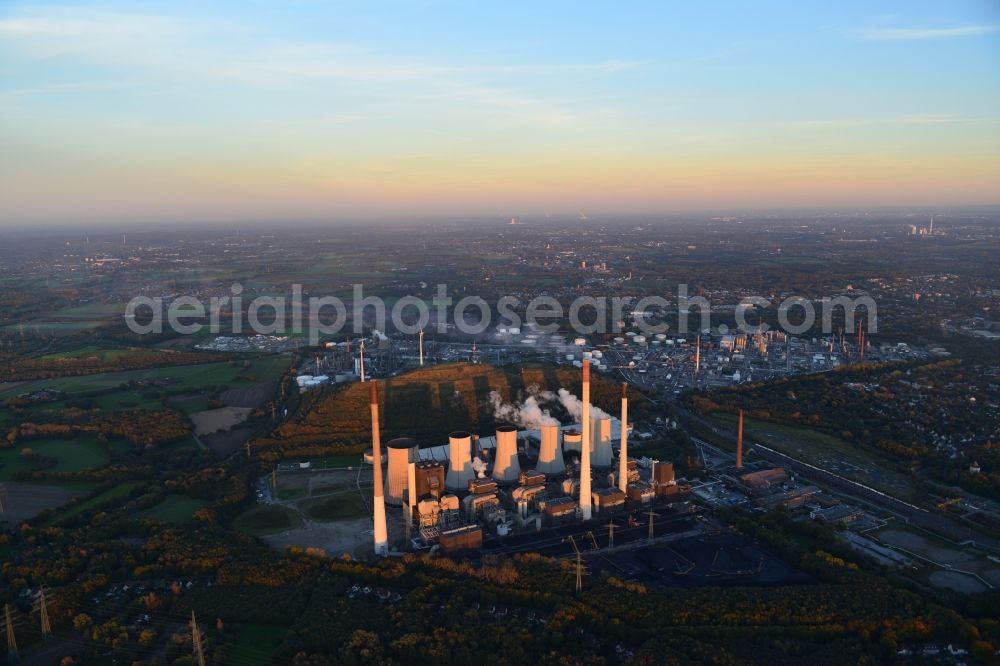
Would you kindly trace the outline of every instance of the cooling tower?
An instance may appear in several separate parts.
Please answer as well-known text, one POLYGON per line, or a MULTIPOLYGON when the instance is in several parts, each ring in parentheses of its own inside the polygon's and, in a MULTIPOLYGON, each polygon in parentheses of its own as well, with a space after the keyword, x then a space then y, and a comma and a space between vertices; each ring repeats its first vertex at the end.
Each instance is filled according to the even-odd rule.
POLYGON ((560 431, 558 424, 542 425, 540 429, 541 437, 538 460, 535 468, 538 472, 549 475, 561 474, 566 470, 559 439, 560 431))
POLYGON ((388 453, 388 471, 385 486, 385 501, 395 506, 401 506, 405 497, 405 490, 408 486, 409 472, 409 462, 417 462, 419 456, 417 439, 404 437, 391 440, 387 443, 388 453))
POLYGON ((469 481, 476 476, 472 466, 471 450, 472 446, 472 437, 470 433, 462 431, 456 431, 449 434, 449 467, 446 477, 445 487, 452 491, 467 491, 469 481))
POLYGON ((496 432, 496 445, 494 455, 494 462, 492 474, 493 479, 499 482, 516 482, 520 471, 517 447, 517 429, 513 426, 499 426, 496 432))
POLYGON ((377 384, 373 379, 370 390, 370 401, 372 425, 373 460, 374 480, 373 519, 374 550, 376 555, 387 556, 389 551, 383 487, 382 460, 379 421, 379 411, 377 389, 377 384))
POLYGON ((563 450, 567 452, 573 451, 580 453, 582 446, 582 434, 576 430, 566 430, 563 434, 563 450))
POLYGON ((628 470, 628 428, 627 424, 628 412, 628 400, 627 383, 622 383, 621 411, 621 422, 619 464, 618 481, 618 488, 623 492, 627 492, 628 470))
POLYGON ((591 465, 594 467, 604 468, 611 467, 613 463, 613 451, 611 435, 611 420, 610 416, 604 416, 591 419, 591 442, 590 451, 591 465))
POLYGON ((583 520, 588 520, 592 519, 591 468, 590 444, 591 439, 590 406, 590 369, 589 360, 584 359, 582 363, 582 416, 581 420, 583 441, 581 449, 580 488, 580 498, 579 503, 583 520))

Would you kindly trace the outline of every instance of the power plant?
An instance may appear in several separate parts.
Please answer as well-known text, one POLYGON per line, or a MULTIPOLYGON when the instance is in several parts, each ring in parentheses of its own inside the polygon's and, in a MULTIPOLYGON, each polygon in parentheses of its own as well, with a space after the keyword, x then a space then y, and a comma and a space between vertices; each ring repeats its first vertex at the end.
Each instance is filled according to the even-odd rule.
POLYGON ((588 359, 583 360, 581 401, 562 388, 558 395, 573 421, 562 425, 531 397, 519 409, 507 404, 505 416, 518 423, 500 424, 492 434, 479 437, 468 431, 450 432, 447 444, 421 448, 413 437, 399 437, 388 441, 388 471, 383 485, 382 477, 377 382, 371 383, 372 437, 372 461, 375 477, 374 506, 374 550, 377 555, 388 555, 389 545, 385 504, 399 508, 407 545, 415 549, 437 548, 446 553, 479 549, 487 538, 535 532, 568 523, 612 518, 617 512, 641 508, 646 512, 658 497, 669 503, 686 500, 692 489, 675 481, 672 464, 646 459, 629 459, 628 398, 627 385, 622 384, 620 421, 591 405, 590 366, 588 359), (513 414, 520 409, 531 418, 513 414), (616 457, 615 442, 621 443, 616 457))

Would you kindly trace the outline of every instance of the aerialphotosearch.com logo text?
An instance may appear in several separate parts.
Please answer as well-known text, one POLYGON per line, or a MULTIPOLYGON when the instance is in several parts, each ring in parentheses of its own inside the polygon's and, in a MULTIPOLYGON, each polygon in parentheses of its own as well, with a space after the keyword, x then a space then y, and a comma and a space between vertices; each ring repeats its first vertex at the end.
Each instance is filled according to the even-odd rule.
MULTIPOLYGON (((212 334, 221 333, 225 320, 227 332, 269 335, 307 335, 310 344, 315 345, 325 336, 337 335, 350 323, 350 333, 362 335, 366 318, 378 330, 387 331, 389 321, 395 331, 414 336, 433 322, 438 334, 447 334, 450 324, 466 335, 480 335, 491 328, 495 313, 501 325, 512 328, 527 326, 539 332, 557 332, 565 322, 579 335, 604 334, 618 331, 618 325, 629 312, 635 319, 635 328, 645 335, 663 333, 671 328, 662 320, 676 306, 677 328, 683 334, 695 309, 700 315, 698 330, 710 330, 712 303, 704 296, 690 296, 687 284, 679 284, 674 302, 662 296, 626 297, 577 296, 567 307, 551 295, 538 296, 525 303, 513 296, 502 296, 493 304, 478 296, 466 296, 456 301, 449 295, 447 285, 438 283, 436 295, 428 301, 411 295, 395 299, 389 309, 381 297, 364 294, 363 285, 354 284, 350 316, 343 300, 335 296, 310 296, 304 300, 301 284, 293 284, 290 297, 261 295, 244 303, 243 287, 234 282, 228 295, 208 298, 208 304, 193 295, 173 298, 165 308, 162 297, 137 296, 128 303, 124 317, 129 330, 138 334, 163 334, 165 324, 177 334, 197 334, 207 326, 212 334)), ((856 316, 863 311, 869 332, 877 332, 877 306, 871 297, 864 295, 854 298, 843 296, 815 300, 793 295, 775 303, 761 296, 747 296, 733 309, 737 331, 749 334, 761 333, 771 329, 767 323, 749 324, 746 316, 752 309, 777 307, 777 319, 780 330, 797 336, 812 329, 819 315, 822 334, 832 334, 835 309, 842 308, 846 332, 851 333, 856 316)))

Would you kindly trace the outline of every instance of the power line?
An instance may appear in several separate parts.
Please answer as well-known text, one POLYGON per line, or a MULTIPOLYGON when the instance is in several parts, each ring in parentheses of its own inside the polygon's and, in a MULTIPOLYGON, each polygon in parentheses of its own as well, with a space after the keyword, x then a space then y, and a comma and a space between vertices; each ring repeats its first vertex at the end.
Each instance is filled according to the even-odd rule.
POLYGON ((8 651, 8 657, 11 662, 17 661, 18 655, 18 649, 12 621, 11 608, 9 604, 5 604, 4 608, 5 612, 5 622, 8 651))
POLYGON ((194 655, 199 666, 205 666, 205 661, 202 646, 200 633, 197 624, 194 611, 192 609, 190 624, 192 635, 192 642, 194 655))

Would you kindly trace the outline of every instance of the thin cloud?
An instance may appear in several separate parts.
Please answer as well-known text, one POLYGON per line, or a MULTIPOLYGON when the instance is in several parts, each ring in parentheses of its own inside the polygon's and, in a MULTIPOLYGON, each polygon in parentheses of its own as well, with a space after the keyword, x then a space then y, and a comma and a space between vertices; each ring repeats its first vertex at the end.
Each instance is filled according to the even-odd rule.
POLYGON ((805 129, 818 128, 843 128, 885 125, 926 125, 949 124, 995 124, 1000 123, 1000 118, 980 117, 945 114, 910 114, 906 115, 844 118, 838 119, 823 119, 805 120, 788 123, 790 127, 805 129))
POLYGON ((314 88, 318 81, 336 81, 352 85, 340 92, 365 88, 377 95, 391 95, 396 104, 423 99, 464 104, 467 111, 495 113, 519 122, 548 126, 578 126, 584 114, 573 101, 526 91, 544 77, 566 74, 594 74, 608 76, 648 64, 610 59, 597 62, 449 65, 396 58, 387 60, 354 45, 323 42, 268 43, 266 39, 227 48, 218 47, 211 38, 216 32, 246 34, 247 26, 175 20, 164 16, 105 14, 99 17, 84 17, 62 11, 46 15, 0 20, 0 37, 29 57, 45 58, 70 56, 115 69, 144 69, 157 71, 187 85, 200 80, 222 81, 247 88, 314 88))
POLYGON ((979 36, 1000 31, 1000 25, 974 25, 946 28, 867 28, 854 31, 855 36, 867 40, 891 41, 962 38, 979 36))

